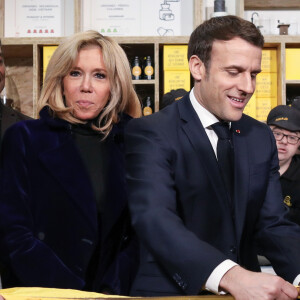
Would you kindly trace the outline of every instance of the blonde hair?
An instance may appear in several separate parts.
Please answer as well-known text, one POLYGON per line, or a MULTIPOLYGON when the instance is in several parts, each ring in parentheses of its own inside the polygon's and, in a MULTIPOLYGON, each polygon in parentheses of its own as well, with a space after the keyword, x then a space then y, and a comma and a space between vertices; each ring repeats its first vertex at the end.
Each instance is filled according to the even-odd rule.
POLYGON ((122 48, 113 39, 104 36, 93 30, 77 33, 69 37, 63 42, 58 47, 51 58, 48 65, 42 90, 38 105, 38 112, 45 106, 49 106, 53 112, 54 115, 71 123, 85 123, 72 115, 72 108, 66 107, 63 94, 63 79, 71 70, 80 50, 88 46, 93 45, 99 46, 101 49, 108 76, 110 83, 110 97, 108 103, 102 111, 98 118, 97 125, 93 125, 93 129, 100 131, 107 137, 114 123, 118 123, 118 114, 124 112, 134 117, 141 117, 141 108, 140 103, 132 84, 130 66, 126 55, 122 48))

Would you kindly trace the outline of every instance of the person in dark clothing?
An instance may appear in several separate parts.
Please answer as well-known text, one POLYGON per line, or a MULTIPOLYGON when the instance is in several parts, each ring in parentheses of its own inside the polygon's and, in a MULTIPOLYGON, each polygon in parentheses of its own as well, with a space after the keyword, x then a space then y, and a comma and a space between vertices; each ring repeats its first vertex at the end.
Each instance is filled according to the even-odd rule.
POLYGON ((276 141, 278 152, 280 180, 283 196, 283 202, 289 208, 288 216, 290 220, 300 225, 300 156, 296 154, 300 143, 300 112, 296 107, 292 106, 279 105, 270 111, 267 119, 267 123, 272 130, 276 141))
POLYGON ((162 109, 171 104, 179 100, 185 96, 188 92, 184 89, 175 89, 177 90, 172 90, 169 92, 163 95, 162 99, 160 103, 160 109, 162 109))
MULTIPOLYGON (((300 112, 300 97, 296 97, 293 102, 291 106, 299 110, 300 112)), ((300 155, 300 147, 299 145, 297 152, 298 155, 300 155)))
MULTIPOLYGON (((13 124, 19 121, 29 119, 31 118, 17 111, 12 108, 7 106, 3 104, 3 99, 0 98, 0 143, 7 128, 11 126, 13 124)), ((5 86, 5 65, 4 58, 2 52, 1 39, 0 41, 0 91, 1 93, 5 86)))
POLYGON ((2 276, 3 287, 24 286, 66 288, 127 295, 137 267, 136 243, 130 224, 127 202, 124 169, 124 151, 123 134, 124 128, 130 119, 141 115, 140 104, 131 82, 130 67, 125 53, 117 43, 95 31, 88 31, 73 35, 60 44, 49 62, 39 102, 40 119, 21 122, 8 129, 4 137, 1 162, 0 211, 0 258, 5 266, 2 276))

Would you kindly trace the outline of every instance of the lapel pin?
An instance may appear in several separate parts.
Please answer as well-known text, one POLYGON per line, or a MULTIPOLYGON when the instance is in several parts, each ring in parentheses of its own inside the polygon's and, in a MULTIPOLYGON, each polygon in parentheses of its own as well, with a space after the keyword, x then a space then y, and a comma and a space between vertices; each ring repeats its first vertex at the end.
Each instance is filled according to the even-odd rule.
POLYGON ((236 131, 236 133, 240 134, 240 130, 238 129, 234 130, 236 131))

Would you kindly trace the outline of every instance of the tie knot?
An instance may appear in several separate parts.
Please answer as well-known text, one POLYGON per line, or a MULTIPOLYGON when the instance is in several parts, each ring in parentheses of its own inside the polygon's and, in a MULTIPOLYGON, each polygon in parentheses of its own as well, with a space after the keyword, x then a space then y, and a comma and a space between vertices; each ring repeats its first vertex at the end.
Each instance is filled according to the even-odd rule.
POLYGON ((227 122, 218 122, 212 125, 211 126, 217 135, 219 139, 229 139, 231 138, 230 134, 229 123, 227 122))

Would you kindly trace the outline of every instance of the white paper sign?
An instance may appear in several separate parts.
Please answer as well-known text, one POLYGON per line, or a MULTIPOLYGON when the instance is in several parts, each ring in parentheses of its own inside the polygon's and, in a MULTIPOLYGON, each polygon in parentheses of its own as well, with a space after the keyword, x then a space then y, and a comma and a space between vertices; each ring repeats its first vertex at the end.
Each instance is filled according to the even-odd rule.
POLYGON ((83 30, 95 29, 104 35, 117 36, 173 36, 185 34, 189 34, 192 30, 192 24, 193 14, 191 0, 82 0, 83 16, 83 30), (187 6, 189 15, 184 21, 183 12, 187 6), (187 23, 190 28, 183 30, 187 23))
POLYGON ((46 37, 63 36, 64 34, 62 18, 63 18, 63 6, 62 4, 63 0, 5 0, 5 37, 46 37))
POLYGON ((141 25, 142 35, 151 36, 177 36, 182 34, 181 29, 181 0, 173 0, 169 1, 157 0, 149 1, 145 0, 147 1, 142 1, 142 12, 143 16, 141 21, 141 25))
POLYGON ((86 30, 90 29, 94 29, 98 31, 104 35, 115 36, 120 36, 139 35, 140 27, 140 1, 134 0, 85 0, 82 2, 83 4, 84 13, 83 18, 83 29, 86 30))

